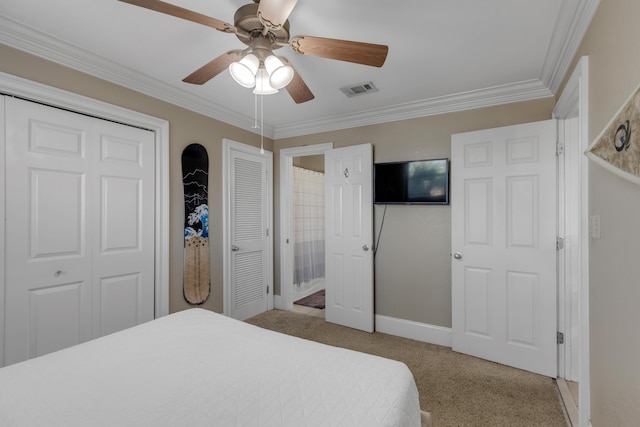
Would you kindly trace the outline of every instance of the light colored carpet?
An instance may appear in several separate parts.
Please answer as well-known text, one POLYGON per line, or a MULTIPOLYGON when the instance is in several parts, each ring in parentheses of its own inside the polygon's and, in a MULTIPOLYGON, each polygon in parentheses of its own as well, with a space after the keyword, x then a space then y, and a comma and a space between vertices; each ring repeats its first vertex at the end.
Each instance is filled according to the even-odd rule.
POLYGON ((567 427, 567 423, 554 379, 457 353, 448 348, 380 333, 370 334, 326 322, 321 318, 284 311, 274 310, 251 318, 246 322, 268 329, 331 345, 360 351, 404 362, 413 373, 420 395, 421 409, 431 412, 434 427, 457 426, 517 427, 524 426, 567 427))

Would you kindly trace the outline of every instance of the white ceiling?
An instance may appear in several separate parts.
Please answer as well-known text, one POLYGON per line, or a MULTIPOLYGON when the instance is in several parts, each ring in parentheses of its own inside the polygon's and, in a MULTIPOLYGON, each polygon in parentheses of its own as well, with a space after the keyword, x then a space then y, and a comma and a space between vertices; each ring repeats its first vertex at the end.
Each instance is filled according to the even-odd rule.
MULTIPOLYGON (((296 105, 286 91, 264 97, 265 135, 280 138, 550 96, 555 95, 597 7, 595 0, 316 0, 300 0, 289 18, 292 35, 307 35, 389 45, 389 52, 385 65, 380 68, 296 54, 286 46, 277 52, 288 58, 316 96, 314 100, 296 105), (347 98, 339 88, 372 81, 380 92, 347 98)), ((237 85, 226 71, 202 86, 196 86, 181 82, 184 77, 226 51, 245 47, 236 37, 201 25, 114 0, 1 0, 0 5, 0 42, 249 130, 254 125, 254 96, 251 90, 237 85)), ((232 24, 235 10, 250 0, 164 0, 232 24)))

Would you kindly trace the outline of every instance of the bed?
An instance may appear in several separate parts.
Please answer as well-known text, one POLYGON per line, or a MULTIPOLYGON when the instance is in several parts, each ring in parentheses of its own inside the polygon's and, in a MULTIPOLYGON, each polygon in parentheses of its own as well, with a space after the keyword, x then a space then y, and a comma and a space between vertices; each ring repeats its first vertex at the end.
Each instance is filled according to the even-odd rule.
POLYGON ((18 426, 110 426, 190 426, 275 426, 363 426, 416 427, 421 425, 418 393, 412 374, 403 363, 349 350, 329 346, 262 329, 203 309, 194 308, 157 319, 147 323, 66 349, 0 369, 0 426, 18 426))

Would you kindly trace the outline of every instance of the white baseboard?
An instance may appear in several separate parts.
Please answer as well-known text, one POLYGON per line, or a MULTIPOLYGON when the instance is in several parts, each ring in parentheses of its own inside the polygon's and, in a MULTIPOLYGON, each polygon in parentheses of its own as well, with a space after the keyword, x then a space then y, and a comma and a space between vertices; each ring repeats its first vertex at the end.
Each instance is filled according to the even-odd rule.
POLYGON ((449 328, 396 318, 380 315, 375 315, 376 327, 376 331, 419 341, 448 347, 452 347, 452 330, 449 328))
MULTIPOLYGON (((433 325, 381 315, 375 315, 375 331, 392 335, 447 347, 452 347, 452 330, 449 328, 433 325)), ((284 308, 282 296, 274 295, 274 309, 289 310, 289 308, 284 308)))

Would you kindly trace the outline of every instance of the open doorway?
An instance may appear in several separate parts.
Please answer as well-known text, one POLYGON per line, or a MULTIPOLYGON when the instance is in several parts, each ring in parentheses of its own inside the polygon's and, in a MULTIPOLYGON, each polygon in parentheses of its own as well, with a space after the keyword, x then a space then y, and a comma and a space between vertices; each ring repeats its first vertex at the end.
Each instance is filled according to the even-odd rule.
POLYGON ((276 308, 324 317, 323 295, 317 295, 325 290, 324 269, 324 152, 333 148, 331 143, 280 150, 280 210, 281 214, 280 257, 280 295, 275 297, 276 308))
POLYGON ((324 193, 324 154, 293 157, 292 176, 292 187, 291 200, 292 204, 293 248, 293 281, 291 291, 294 311, 324 318, 325 298, 325 276, 324 193))

